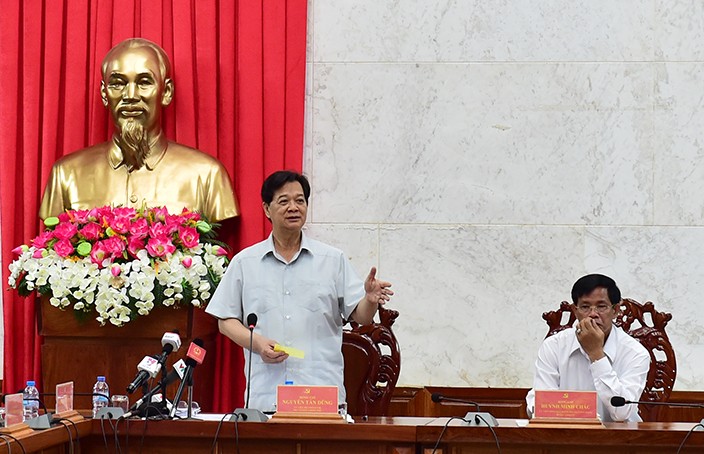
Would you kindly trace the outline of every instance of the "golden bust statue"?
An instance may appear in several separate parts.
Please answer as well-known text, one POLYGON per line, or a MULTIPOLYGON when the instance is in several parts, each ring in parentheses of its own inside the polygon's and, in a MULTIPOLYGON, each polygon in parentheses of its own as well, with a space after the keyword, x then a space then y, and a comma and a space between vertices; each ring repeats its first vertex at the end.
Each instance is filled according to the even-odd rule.
POLYGON ((172 102, 175 87, 170 77, 170 63, 164 50, 153 42, 138 37, 120 42, 108 52, 102 64, 102 79, 100 93, 104 106, 110 110, 115 127, 115 133, 111 141, 101 143, 67 155, 54 164, 44 192, 39 214, 42 219, 59 214, 67 209, 87 209, 111 204, 134 207, 149 206, 165 206, 173 213, 180 213, 184 207, 198 211, 214 222, 237 216, 239 211, 227 171, 218 160, 198 150, 167 140, 164 136, 161 125, 162 110, 172 102))

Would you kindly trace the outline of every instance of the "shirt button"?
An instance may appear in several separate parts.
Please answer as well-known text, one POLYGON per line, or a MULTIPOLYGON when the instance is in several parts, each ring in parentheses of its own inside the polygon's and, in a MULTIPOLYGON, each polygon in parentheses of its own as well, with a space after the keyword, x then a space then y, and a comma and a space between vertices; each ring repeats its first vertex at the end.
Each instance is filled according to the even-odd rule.
POLYGON ((285 291, 285 295, 290 295, 290 291, 285 291))
POLYGON ((291 317, 290 315, 286 315, 285 317, 288 321, 289 319, 290 321, 291 317))
POLYGON ((130 200, 132 203, 136 203, 138 200, 138 199, 137 195, 134 194, 130 196, 130 200))

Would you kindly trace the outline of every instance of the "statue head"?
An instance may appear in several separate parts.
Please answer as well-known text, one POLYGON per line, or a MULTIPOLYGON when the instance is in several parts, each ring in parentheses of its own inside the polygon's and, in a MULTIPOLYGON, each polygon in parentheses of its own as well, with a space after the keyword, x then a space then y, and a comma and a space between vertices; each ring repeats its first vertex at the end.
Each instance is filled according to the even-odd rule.
POLYGON ((170 62, 164 50, 156 44, 148 40, 140 38, 132 38, 120 42, 107 53, 102 64, 101 96, 103 103, 110 111, 119 135, 119 140, 124 153, 138 156, 148 151, 149 138, 161 132, 162 108, 169 105, 173 98, 174 88, 170 75, 170 62))

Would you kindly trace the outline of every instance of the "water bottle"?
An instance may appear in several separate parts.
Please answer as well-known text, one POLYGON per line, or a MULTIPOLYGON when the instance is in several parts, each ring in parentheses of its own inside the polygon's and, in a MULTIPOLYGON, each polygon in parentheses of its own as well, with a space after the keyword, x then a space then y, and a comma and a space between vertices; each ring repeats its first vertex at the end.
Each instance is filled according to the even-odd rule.
POLYGON ((23 421, 38 417, 39 415, 39 392, 35 385, 35 381, 29 379, 26 383, 26 387, 23 392, 23 421))
POLYGON ((96 417, 97 412, 102 408, 108 406, 109 398, 109 388, 104 376, 98 376, 93 388, 93 417, 96 417), (96 393, 103 394, 101 395, 96 395, 96 393))

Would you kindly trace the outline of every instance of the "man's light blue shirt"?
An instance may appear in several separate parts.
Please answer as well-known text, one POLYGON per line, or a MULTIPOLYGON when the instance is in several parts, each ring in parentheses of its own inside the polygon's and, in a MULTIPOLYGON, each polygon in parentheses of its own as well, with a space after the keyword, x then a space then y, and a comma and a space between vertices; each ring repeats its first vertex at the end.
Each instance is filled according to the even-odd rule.
MULTIPOLYGON (((290 380, 297 385, 338 385, 340 403, 345 401, 343 358, 341 351, 343 326, 365 294, 363 283, 342 251, 310 238, 302 233, 301 248, 289 264, 275 251, 272 234, 265 240, 243 250, 234 257, 205 312, 221 319, 234 318, 244 322, 250 312, 258 316, 256 332, 281 344, 305 351, 304 360, 290 357, 281 363, 273 364, 264 363, 259 355, 253 353, 250 386, 250 407, 265 411, 275 410, 276 386, 290 380)), ((245 350, 245 371, 249 359, 245 350)))

